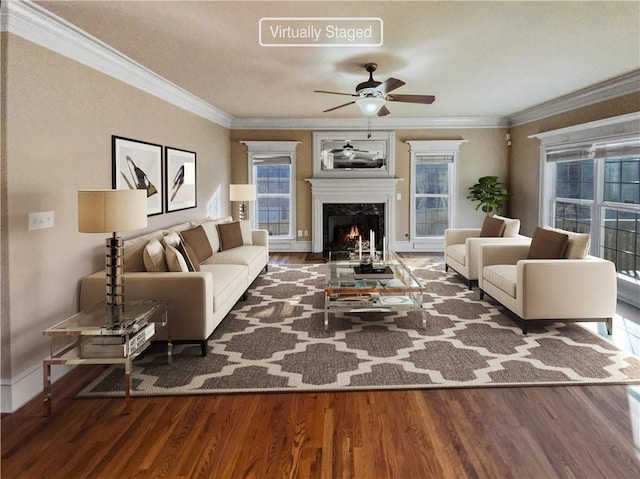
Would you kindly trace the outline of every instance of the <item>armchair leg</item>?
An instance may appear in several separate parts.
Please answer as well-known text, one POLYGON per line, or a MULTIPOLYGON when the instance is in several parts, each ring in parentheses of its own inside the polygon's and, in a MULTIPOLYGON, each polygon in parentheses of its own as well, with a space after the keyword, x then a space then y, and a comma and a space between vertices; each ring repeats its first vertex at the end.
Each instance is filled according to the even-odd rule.
POLYGON ((448 272, 449 267, 447 263, 445 263, 445 272, 448 272))
POLYGON ((611 318, 606 318, 605 323, 606 321, 606 326, 608 335, 612 335, 612 330, 613 318, 609 317, 611 318))
POLYGON ((479 291, 479 299, 481 300, 485 299, 484 298, 485 293, 484 292, 481 288, 479 291))
POLYGON ((523 319, 522 322, 522 329, 523 335, 526 335, 528 332, 528 326, 527 321, 523 319))
POLYGON ((207 342, 208 341, 205 340, 201 341, 201 351, 202 357, 206 357, 207 355, 208 350, 207 346, 207 342))

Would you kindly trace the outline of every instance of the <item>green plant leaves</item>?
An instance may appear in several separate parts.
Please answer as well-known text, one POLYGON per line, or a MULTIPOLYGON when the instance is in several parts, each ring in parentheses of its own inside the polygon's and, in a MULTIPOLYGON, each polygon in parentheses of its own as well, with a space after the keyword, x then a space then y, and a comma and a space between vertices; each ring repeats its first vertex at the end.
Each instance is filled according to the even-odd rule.
POLYGON ((469 188, 469 192, 467 199, 479 203, 475 209, 482 209, 483 213, 490 214, 492 211, 499 212, 506 201, 511 195, 505 184, 499 182, 497 176, 485 176, 478 179, 478 182, 469 188))

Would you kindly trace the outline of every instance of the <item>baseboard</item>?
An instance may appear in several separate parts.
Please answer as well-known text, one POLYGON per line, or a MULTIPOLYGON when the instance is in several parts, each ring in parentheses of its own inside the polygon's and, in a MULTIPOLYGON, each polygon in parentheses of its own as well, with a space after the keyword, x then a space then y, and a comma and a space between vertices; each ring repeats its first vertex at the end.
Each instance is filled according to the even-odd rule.
MULTIPOLYGON (((0 384, 0 403, 1 413, 12 413, 16 411, 34 398, 43 394, 43 368, 42 363, 34 365, 21 375, 15 378, 3 379, 0 384)), ((54 365, 51 370, 52 378, 52 383, 54 383, 59 379, 70 372, 76 366, 62 365, 54 365)))

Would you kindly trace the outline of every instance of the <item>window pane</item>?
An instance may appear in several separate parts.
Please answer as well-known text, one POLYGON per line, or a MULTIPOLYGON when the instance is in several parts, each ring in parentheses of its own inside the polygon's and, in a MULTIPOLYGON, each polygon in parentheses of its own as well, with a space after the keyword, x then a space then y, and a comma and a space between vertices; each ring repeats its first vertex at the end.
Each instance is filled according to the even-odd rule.
POLYGON ((258 165, 256 168, 257 174, 256 178, 258 194, 290 194, 290 165, 258 165))
POLYGON ((614 202, 630 204, 640 204, 640 159, 623 159, 607 158, 605 161, 604 200, 610 202, 614 202))
POLYGON ((290 232, 290 199, 287 197, 258 197, 257 202, 257 214, 258 228, 268 230, 270 236, 289 236, 290 232))
POLYGON ((591 227, 591 213, 592 209, 590 206, 578 205, 571 203, 557 201, 555 207, 555 226, 558 228, 573 232, 584 233, 590 233, 591 227))
POLYGON ((612 208, 605 208, 604 231, 603 245, 604 249, 604 257, 615 263, 618 273, 628 276, 635 279, 640 279, 640 236, 639 232, 640 220, 640 213, 619 210, 612 208))
POLYGON ((421 164, 416 164, 416 186, 415 184, 416 194, 448 194, 448 164, 444 163, 423 163, 421 164))
POLYGON ((256 212, 257 216, 257 228, 266 229, 270 236, 278 236, 287 237, 291 236, 291 164, 259 164, 254 167, 257 190, 256 212))
POLYGON ((556 166, 556 197, 563 198, 582 199, 593 200, 593 195, 594 185, 593 180, 594 164, 594 160, 578 160, 580 161, 559 162, 556 166))
POLYGON ((416 234, 418 237, 437 236, 444 236, 444 230, 448 227, 448 197, 421 197, 416 199, 416 234))

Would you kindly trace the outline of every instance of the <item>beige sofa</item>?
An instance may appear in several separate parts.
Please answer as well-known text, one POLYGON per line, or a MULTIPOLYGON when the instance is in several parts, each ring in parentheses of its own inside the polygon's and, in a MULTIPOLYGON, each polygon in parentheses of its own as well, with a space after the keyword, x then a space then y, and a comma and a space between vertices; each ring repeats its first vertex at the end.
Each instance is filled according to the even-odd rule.
POLYGON ((506 225, 501 237, 481 237, 482 228, 458 228, 446 229, 444 233, 445 265, 445 271, 452 269, 466 280, 470 289, 478 283, 478 260, 481 247, 486 244, 529 244, 532 239, 519 234, 520 220, 495 215, 492 217, 504 220, 506 225))
MULTIPOLYGON (((215 219, 208 218, 179 225, 125 241, 124 245, 125 295, 127 299, 153 298, 168 301, 168 315, 172 331, 172 339, 178 342, 196 342, 201 344, 203 357, 207 352, 207 340, 238 300, 244 297, 248 288, 260 273, 268 267, 269 253, 268 234, 266 230, 251 230, 248 221, 234 224, 231 217, 215 219), (170 248, 166 244, 155 254, 153 247, 179 234, 186 235, 195 231, 208 242, 212 253, 204 262, 192 267, 201 271, 185 271, 191 251, 176 256, 174 247, 170 248), (226 231, 235 231, 236 225, 240 225, 241 240, 227 243, 233 247, 224 247, 225 237, 219 236, 226 231), (182 256, 181 261, 177 261, 177 256, 182 256)), ((80 288, 80 308, 85 309, 103 300, 105 296, 105 272, 101 271, 82 278, 80 288)))
POLYGON ((588 255, 588 236, 565 232, 569 235, 569 245, 563 259, 526 259, 529 253, 530 246, 526 244, 488 245, 482 246, 479 261, 480 274, 479 283, 481 299, 487 294, 517 315, 522 321, 522 330, 526 335, 528 325, 531 320, 565 321, 569 320, 588 321, 605 321, 609 335, 612 330, 612 319, 616 312, 617 290, 615 265, 610 261, 588 255))

